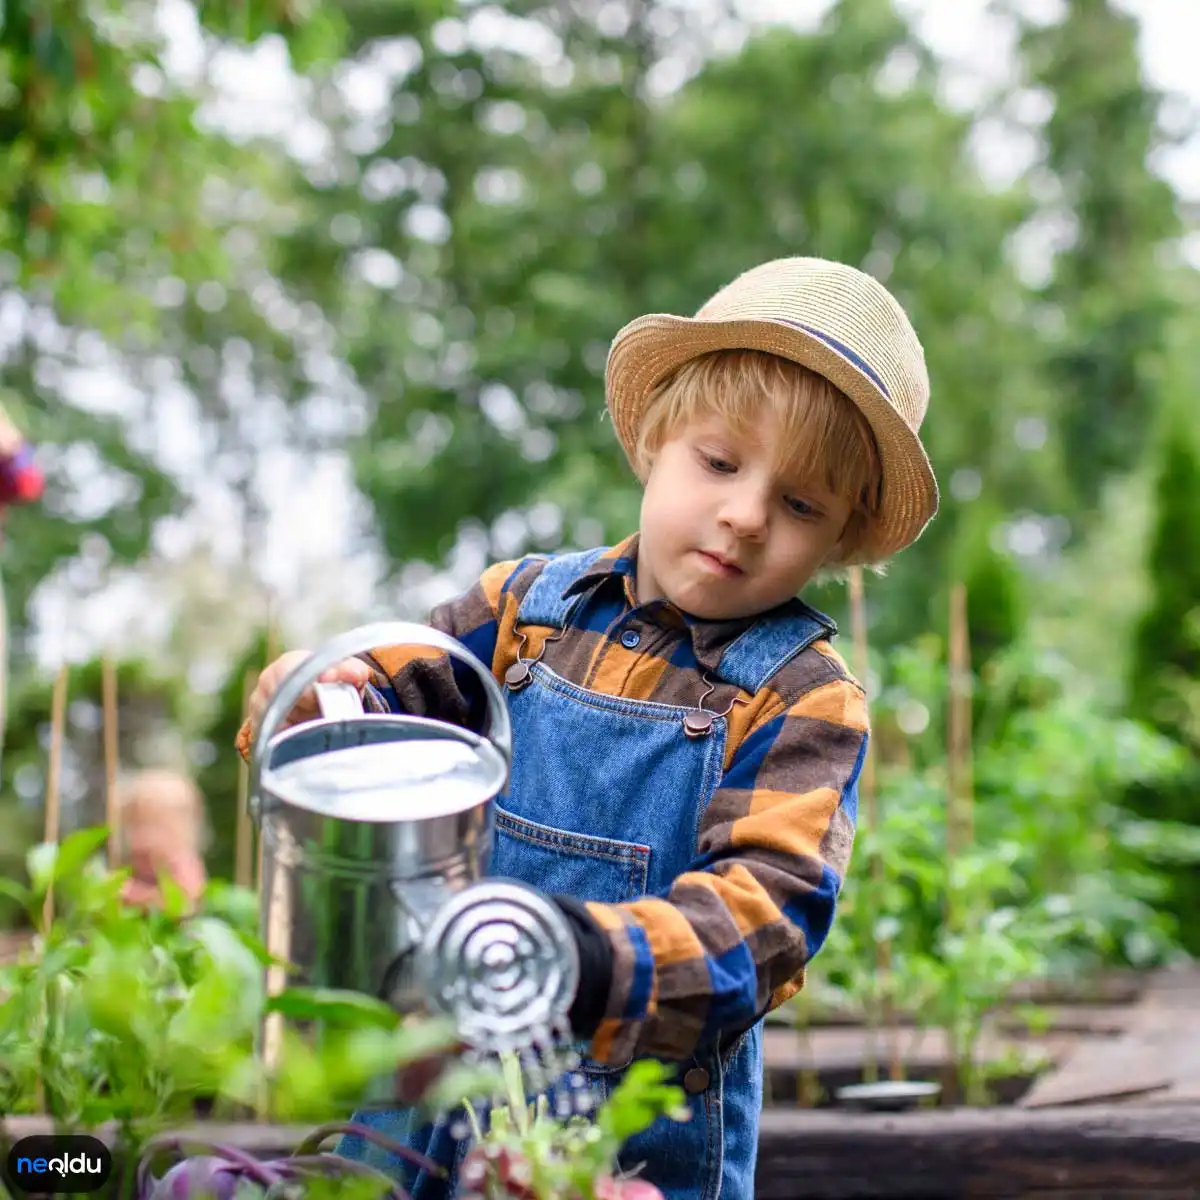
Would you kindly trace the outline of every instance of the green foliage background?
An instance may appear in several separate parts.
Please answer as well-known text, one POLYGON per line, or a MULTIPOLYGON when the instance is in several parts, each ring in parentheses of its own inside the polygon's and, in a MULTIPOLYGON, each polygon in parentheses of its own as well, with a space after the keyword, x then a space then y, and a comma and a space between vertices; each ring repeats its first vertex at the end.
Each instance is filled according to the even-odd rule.
MULTIPOLYGON (((7 515, 3 565, 12 629, 12 683, 0 798, 0 843, 15 874, 40 823, 51 682, 38 639, 75 645, 64 794, 71 823, 82 826, 102 813, 98 654, 121 655, 123 767, 170 759, 199 774, 211 806, 213 870, 231 872, 237 771, 231 750, 247 674, 264 659, 271 523, 291 502, 271 463, 343 460, 361 504, 350 548, 374 550, 381 572, 374 583, 346 558, 324 564, 343 606, 324 614, 304 587, 271 597, 283 637, 344 624, 395 594, 418 614, 429 577, 480 558, 615 539, 634 527, 639 495, 603 417, 603 356, 616 329, 643 311, 691 312, 732 275, 769 256, 810 253, 843 259, 881 276, 907 306, 925 343, 934 392, 925 434, 945 497, 938 521, 867 590, 884 808, 903 822, 925 805, 944 815, 944 650, 950 585, 968 585, 981 820, 993 847, 1016 841, 1024 879, 1070 897, 1074 945, 1109 959, 1161 957, 1200 926, 1192 867, 1162 852, 1163 837, 1197 825, 1200 481, 1196 271, 1178 252, 1192 225, 1186 205, 1153 170, 1157 155, 1192 133, 1191 113, 1146 84, 1133 19, 1107 0, 1068 0, 1055 23, 1019 27, 1015 79, 968 111, 946 104, 941 67, 890 0, 838 0, 812 31, 740 28, 721 8, 646 0, 468 3, 464 0, 243 0, 174 6, 200 67, 185 72, 152 4, 10 0, 0 8, 0 260, 2 399, 37 443, 50 480, 43 504, 7 515), (228 133, 210 114, 221 63, 252 52, 287 61, 310 140, 228 133), (107 594, 130 608, 115 650, 76 627, 82 598, 107 594), (1034 147, 1028 167, 999 179, 987 147, 1000 129, 1034 147)), ((842 583, 816 585, 810 598, 848 624, 842 583)))

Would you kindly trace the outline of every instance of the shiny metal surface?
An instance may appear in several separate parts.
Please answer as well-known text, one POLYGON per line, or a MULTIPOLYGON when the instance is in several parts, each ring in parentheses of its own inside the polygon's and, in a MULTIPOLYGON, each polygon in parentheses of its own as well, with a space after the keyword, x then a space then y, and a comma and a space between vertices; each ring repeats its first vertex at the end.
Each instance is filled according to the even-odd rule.
MULTIPOLYGON (((483 1053, 558 1043, 578 980, 577 951, 562 914, 544 895, 517 883, 485 879, 493 853, 495 801, 507 785, 511 760, 511 730, 504 696, 488 669, 456 641, 423 626, 393 623, 367 626, 333 639, 285 679, 263 716, 253 744, 250 804, 261 838, 261 935, 270 953, 295 968, 289 976, 272 968, 267 984, 273 993, 290 984, 352 990, 383 998, 401 1013, 436 1012, 452 1016, 465 1042, 483 1053), (356 688, 346 685, 315 684, 321 718, 297 726, 279 728, 306 688, 334 663, 380 646, 404 644, 442 650, 478 675, 488 701, 484 735, 424 716, 365 713, 356 688)), ((282 1046, 280 1019, 271 1016, 262 1029, 268 1065, 282 1046)), ((374 1100, 388 1101, 386 1080, 374 1100)))
POLYGON ((458 643, 422 626, 397 623, 363 627, 331 641, 285 679, 264 715, 255 740, 251 801, 262 843, 261 927, 268 950, 295 966, 292 983, 351 989, 389 1000, 403 1012, 421 1003, 411 978, 412 950, 437 907, 449 896, 486 875, 493 848, 494 799, 507 784, 511 739, 504 699, 488 669, 458 643), (333 663, 379 646, 400 643, 440 649, 465 663, 479 676, 489 700, 488 726, 495 740, 443 722, 406 715, 364 713, 355 688, 317 685, 322 719, 277 730, 306 687, 333 663))
POLYGON ((577 948, 559 912, 547 898, 518 883, 491 879, 452 896, 442 905, 429 927, 418 950, 418 974, 427 990, 427 1003, 432 1010, 452 1016, 467 1041, 497 1050, 519 1050, 555 1034, 577 991, 579 967, 577 948))

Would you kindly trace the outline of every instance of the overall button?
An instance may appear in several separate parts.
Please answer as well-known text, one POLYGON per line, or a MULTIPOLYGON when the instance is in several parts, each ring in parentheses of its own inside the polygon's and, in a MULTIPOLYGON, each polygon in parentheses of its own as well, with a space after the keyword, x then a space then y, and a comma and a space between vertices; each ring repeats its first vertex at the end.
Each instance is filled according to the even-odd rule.
POLYGON ((628 629, 622 633, 620 640, 623 646, 629 649, 634 649, 640 644, 641 636, 638 631, 632 629, 628 629))
POLYGON ((704 1067, 693 1067, 686 1072, 683 1078, 683 1086, 686 1092, 693 1095, 701 1093, 709 1086, 710 1078, 709 1072, 704 1067))

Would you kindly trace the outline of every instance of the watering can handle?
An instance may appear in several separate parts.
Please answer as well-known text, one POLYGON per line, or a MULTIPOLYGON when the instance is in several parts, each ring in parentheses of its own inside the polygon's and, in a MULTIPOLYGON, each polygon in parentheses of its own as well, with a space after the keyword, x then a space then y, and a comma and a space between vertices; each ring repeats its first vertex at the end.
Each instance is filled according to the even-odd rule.
POLYGON ((335 683, 327 683, 317 682, 313 687, 322 719, 339 720, 348 720, 365 715, 361 694, 353 684, 339 682, 335 683))
MULTIPOLYGON (((251 795, 255 794, 264 751, 280 724, 308 687, 314 684, 323 672, 346 659, 382 646, 421 646, 439 650, 471 668, 481 683, 487 698, 487 717, 486 736, 502 755, 507 763, 511 763, 512 747, 511 724, 504 696, 490 670, 460 642, 429 626, 405 622, 383 622, 358 627, 337 636, 322 646, 285 678, 266 708, 255 735, 251 758, 251 795)), ((344 702, 323 687, 318 699, 324 712, 330 704, 337 706, 337 717, 362 715, 361 703, 357 703, 354 714, 340 712, 344 702)))

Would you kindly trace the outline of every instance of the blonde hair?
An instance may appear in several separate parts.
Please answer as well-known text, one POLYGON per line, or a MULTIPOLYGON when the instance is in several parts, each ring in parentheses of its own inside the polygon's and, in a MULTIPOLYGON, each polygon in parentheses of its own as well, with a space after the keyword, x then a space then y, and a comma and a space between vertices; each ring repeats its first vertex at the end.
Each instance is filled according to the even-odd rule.
POLYGON ((122 860, 127 861, 131 849, 129 834, 131 827, 143 830, 152 829, 158 837, 166 837, 182 848, 201 853, 207 848, 208 834, 204 799, 195 783, 184 773, 162 768, 140 770, 125 780, 119 790, 119 846, 122 860))
POLYGON ((741 437, 761 427, 765 413, 774 419, 779 433, 776 465, 781 470, 800 471, 804 479, 845 500, 852 506, 848 523, 829 565, 837 565, 853 559, 870 561, 871 531, 880 509, 882 473, 875 437, 859 408, 826 378, 788 359, 759 350, 737 349, 708 352, 684 364, 659 384, 647 405, 636 447, 636 470, 644 483, 654 455, 671 436, 692 421, 711 415, 722 419, 741 437))

